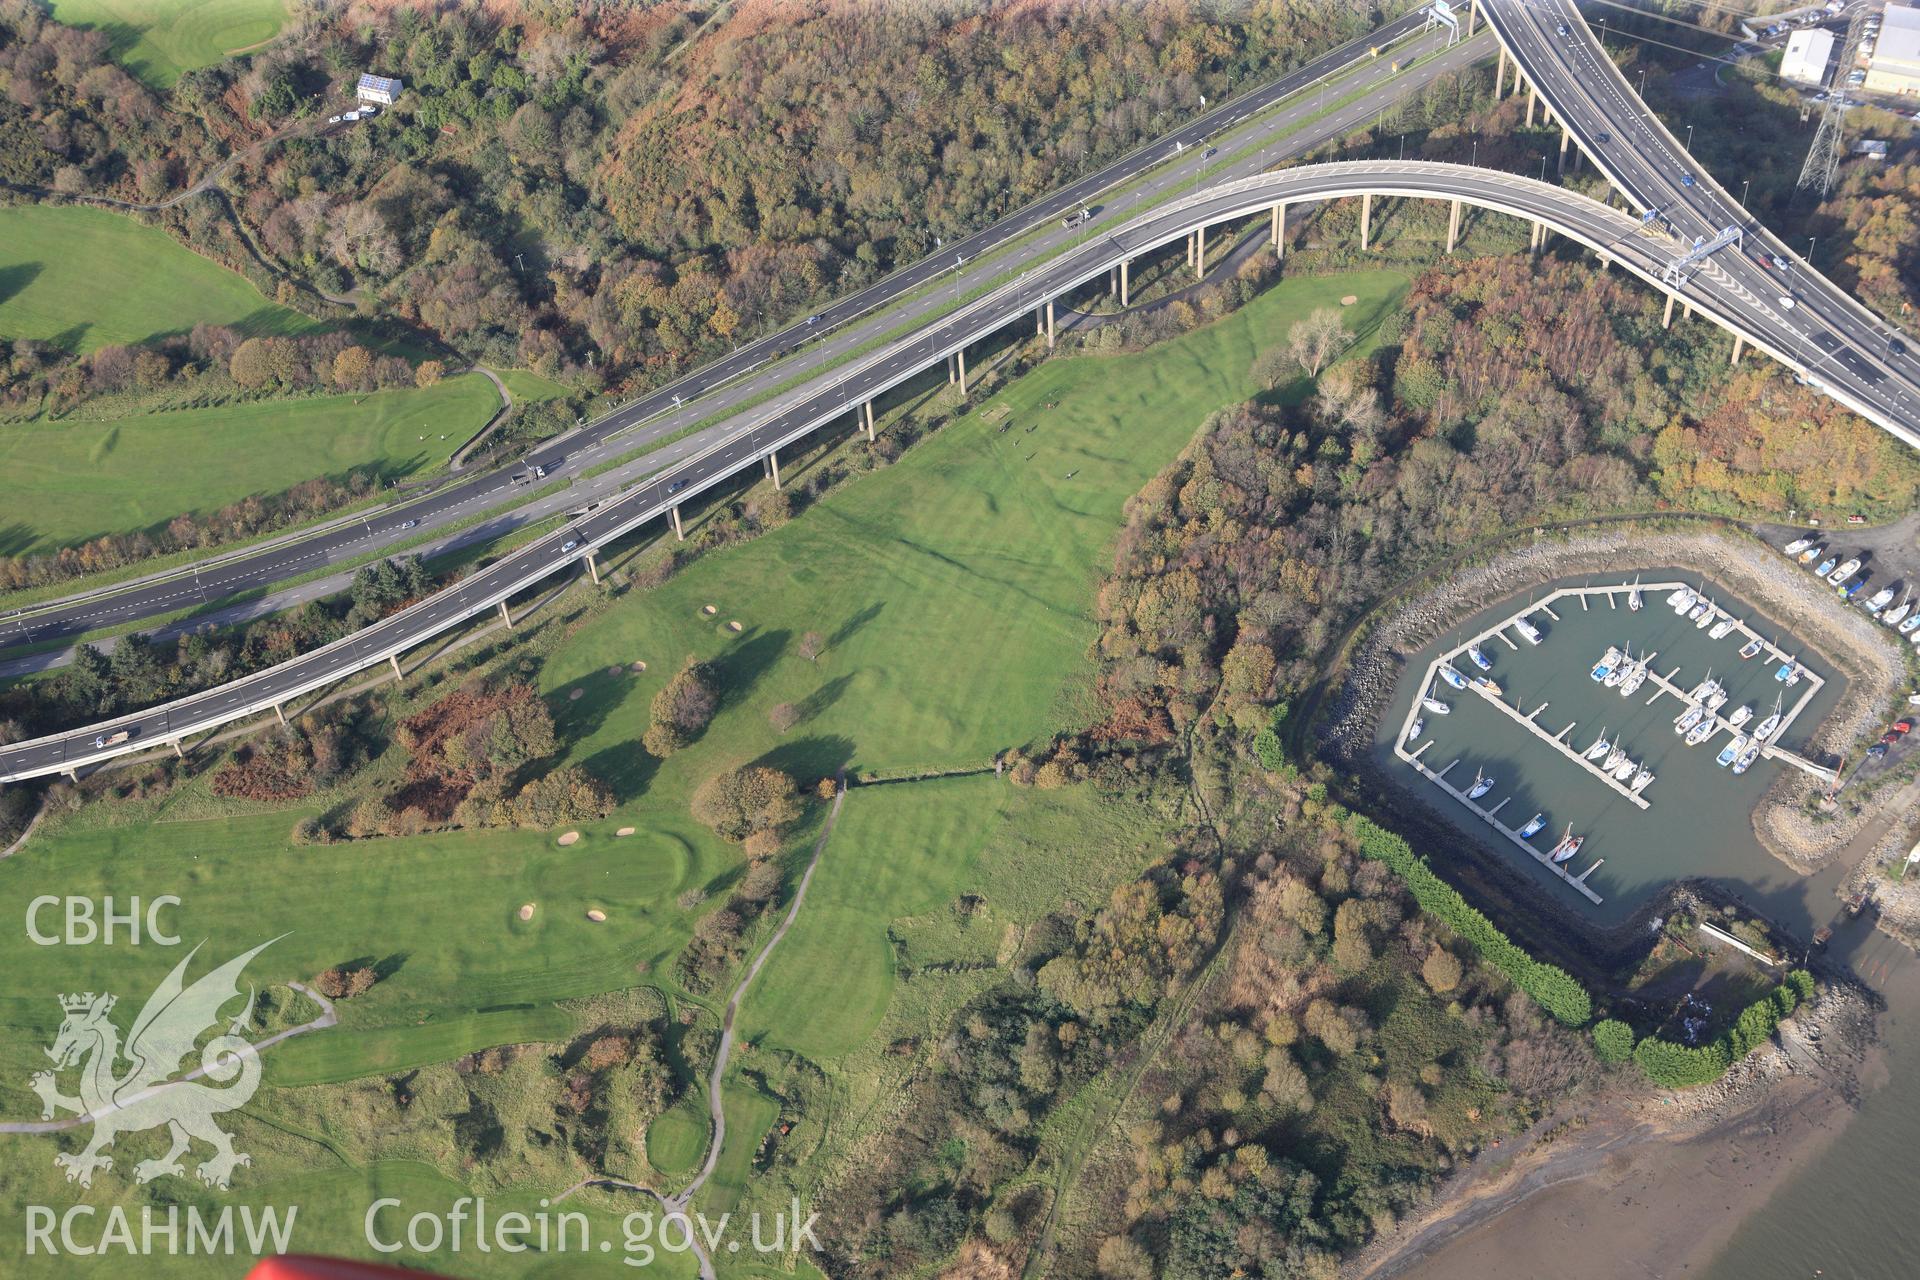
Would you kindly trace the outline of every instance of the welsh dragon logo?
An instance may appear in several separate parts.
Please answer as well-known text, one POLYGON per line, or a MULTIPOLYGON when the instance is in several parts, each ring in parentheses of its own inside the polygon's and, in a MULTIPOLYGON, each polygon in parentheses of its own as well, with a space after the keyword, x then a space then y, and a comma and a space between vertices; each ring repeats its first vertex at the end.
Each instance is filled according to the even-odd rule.
POLYGON ((82 1151, 55 1155, 68 1180, 89 1188, 95 1171, 112 1168, 112 1158, 101 1153, 121 1134, 167 1126, 172 1145, 163 1157, 139 1161, 133 1172, 138 1183, 185 1172, 180 1161, 196 1139, 213 1147, 213 1155, 197 1166, 198 1179, 211 1186, 227 1189, 235 1167, 252 1163, 248 1155, 234 1150, 231 1136, 214 1123, 216 1116, 243 1106, 257 1090, 261 1072, 258 1047, 239 1035, 252 1019, 256 993, 249 987, 244 1008, 200 1048, 200 1066, 174 1079, 184 1057, 193 1051, 204 1032, 218 1027, 221 1008, 240 996, 239 974, 271 941, 244 953, 187 986, 183 976, 198 946, 174 968, 145 1004, 123 1041, 109 1017, 118 997, 90 992, 59 997, 65 1018, 48 1053, 56 1069, 33 1074, 28 1086, 43 1099, 43 1121, 63 1110, 93 1121, 93 1137, 82 1151), (80 1068, 77 1098, 59 1093, 55 1075, 75 1065, 80 1068), (199 1082, 202 1077, 225 1085, 217 1088, 199 1082))

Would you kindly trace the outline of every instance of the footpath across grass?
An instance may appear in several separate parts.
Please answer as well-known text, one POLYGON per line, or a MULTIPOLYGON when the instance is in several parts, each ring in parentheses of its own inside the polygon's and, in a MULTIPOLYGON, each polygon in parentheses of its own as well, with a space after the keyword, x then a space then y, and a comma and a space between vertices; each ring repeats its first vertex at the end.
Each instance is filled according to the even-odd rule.
POLYGON ((208 66, 274 37, 288 18, 289 0, 49 0, 53 18, 64 24, 95 29, 108 35, 112 55, 136 77, 160 91, 168 90, 184 72, 208 66))
POLYGON ((483 376, 469 373, 426 388, 241 403, 99 421, 39 420, 0 427, 0 553, 45 552, 98 536, 159 526, 183 512, 206 513, 252 495, 277 493, 303 481, 373 465, 389 480, 435 472, 497 409, 497 394, 483 376))
POLYGON ((158 229, 145 226, 126 215, 89 207, 21 205, 0 209, 0 336, 41 340, 78 353, 188 331, 199 321, 232 326, 254 336, 287 335, 321 329, 320 322, 265 299, 247 279, 187 249, 158 229))

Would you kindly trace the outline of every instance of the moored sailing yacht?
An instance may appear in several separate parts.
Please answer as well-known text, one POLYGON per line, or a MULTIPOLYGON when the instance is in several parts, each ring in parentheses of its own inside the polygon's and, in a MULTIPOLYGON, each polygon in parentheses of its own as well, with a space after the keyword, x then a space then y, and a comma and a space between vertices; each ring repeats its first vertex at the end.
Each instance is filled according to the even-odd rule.
POLYGON ((1628 758, 1612 771, 1613 778, 1624 782, 1639 770, 1638 764, 1628 758))
POLYGON ((1579 851, 1584 841, 1584 837, 1574 835, 1570 823, 1562 839, 1548 854, 1554 864, 1564 863, 1574 857, 1579 851))
POLYGON ((1762 749, 1762 743, 1756 739, 1750 743, 1746 750, 1736 761, 1733 766, 1732 771, 1735 775, 1743 774, 1758 758, 1762 749))
POLYGON ((1475 781, 1470 788, 1467 794, 1469 799, 1477 799, 1483 796, 1491 789, 1495 782, 1493 778, 1484 774, 1477 770, 1475 781))
POLYGON ((1639 612, 1643 606, 1643 599, 1637 576, 1629 592, 1628 605, 1630 612, 1639 612))
POLYGON ((1606 757, 1601 766, 1602 771, 1611 774, 1626 758, 1625 750, 1616 744, 1606 757))
POLYGON ((1484 675, 1475 675, 1470 682, 1471 686, 1476 690, 1488 696, 1497 698, 1503 695, 1502 685, 1484 675))
POLYGON ((1490 671, 1493 664, 1476 643, 1468 646, 1466 652, 1471 661, 1482 671, 1490 671))
POLYGON ((1775 710, 1759 723, 1753 733, 1753 739, 1755 743, 1762 743, 1771 738, 1778 729, 1782 719, 1782 699, 1777 697, 1775 710))
POLYGON ((1623 698, 1632 696, 1647 678, 1650 654, 1639 660, 1627 674, 1620 687, 1619 692, 1623 698))
POLYGON ((1410 743, 1417 740, 1424 731, 1424 722, 1423 718, 1415 717, 1408 729, 1404 741, 1410 743))
POLYGON ((1604 687, 1613 688, 1622 683, 1634 665, 1630 652, 1626 652, 1602 681, 1604 687))
POLYGON ((1643 767, 1635 777, 1630 785, 1629 790, 1636 794, 1643 790, 1653 781, 1655 776, 1652 771, 1643 767))
POLYGON ((1467 678, 1449 663, 1441 663, 1438 669, 1438 674, 1444 681, 1457 690, 1465 690, 1468 686, 1467 678))
POLYGON ((1702 707, 1696 705, 1691 707, 1682 713, 1674 722, 1674 730, 1676 734, 1685 735, 1695 727, 1706 713, 1702 707))
POLYGON ((1722 621, 1713 626, 1709 633, 1709 638, 1715 640, 1723 639, 1739 625, 1739 620, 1735 619, 1730 615, 1725 615, 1722 621))
POLYGON ((1583 758, 1589 761, 1599 759, 1610 750, 1612 745, 1607 736, 1607 731, 1604 726, 1598 738, 1583 754, 1583 758))

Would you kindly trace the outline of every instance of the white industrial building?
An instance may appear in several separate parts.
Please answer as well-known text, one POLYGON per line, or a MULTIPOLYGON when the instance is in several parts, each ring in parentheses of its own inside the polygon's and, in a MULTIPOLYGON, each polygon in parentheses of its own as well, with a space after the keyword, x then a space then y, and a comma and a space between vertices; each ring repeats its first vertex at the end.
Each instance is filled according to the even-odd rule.
POLYGON ((1812 27, 1794 31, 1787 41, 1780 74, 1787 80, 1813 85, 1824 84, 1835 41, 1834 33, 1823 28, 1812 27))
POLYGON ((1908 6, 1889 4, 1885 10, 1883 28, 1872 55, 1864 86, 1867 91, 1905 96, 1920 96, 1920 11, 1908 6))

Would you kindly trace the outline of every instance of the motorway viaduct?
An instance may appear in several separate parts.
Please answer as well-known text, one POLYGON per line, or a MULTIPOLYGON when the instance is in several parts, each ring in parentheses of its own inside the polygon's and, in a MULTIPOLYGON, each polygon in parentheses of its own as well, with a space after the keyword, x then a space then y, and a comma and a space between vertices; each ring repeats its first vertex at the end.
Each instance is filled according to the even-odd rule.
MULTIPOLYGON (((1132 262, 1183 239, 1203 243, 1209 229, 1222 223, 1266 217, 1278 242, 1290 205, 1359 198, 1362 241, 1370 237, 1373 203, 1382 198, 1441 200, 1450 204, 1449 250, 1468 205, 1530 222, 1536 251, 1556 232, 1629 271, 1678 302, 1798 370, 1793 332, 1773 306, 1711 263, 1678 283, 1662 276, 1684 246, 1656 224, 1548 183, 1469 166, 1424 162, 1359 161, 1300 166, 1215 185, 1151 211, 836 369, 828 371, 758 410, 758 420, 612 501, 432 596, 335 643, 216 688, 114 720, 0 748, 0 783, 58 774, 72 775, 120 755, 168 744, 268 710, 280 712, 288 701, 384 662, 399 670, 400 655, 467 620, 497 609, 511 622, 508 599, 581 561, 597 578, 595 551, 655 520, 679 525, 679 505, 748 468, 764 468, 779 483, 777 451, 826 427, 845 424, 871 435, 874 398, 939 364, 965 393, 967 349, 1009 325, 1033 323, 1044 336, 1057 298, 1102 278, 1125 300, 1132 262)), ((1829 376, 1824 389, 1860 413, 1875 405, 1868 386, 1829 376)))

